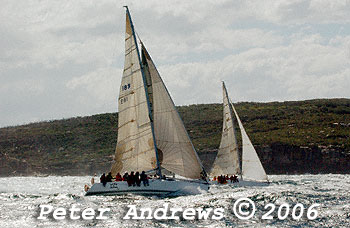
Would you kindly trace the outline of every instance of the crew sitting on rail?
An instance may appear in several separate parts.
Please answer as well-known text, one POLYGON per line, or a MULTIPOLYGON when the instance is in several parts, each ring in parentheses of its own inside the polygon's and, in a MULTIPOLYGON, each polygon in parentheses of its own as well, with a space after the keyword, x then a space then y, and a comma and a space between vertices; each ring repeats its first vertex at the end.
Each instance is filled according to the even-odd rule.
POLYGON ((110 171, 106 177, 106 182, 112 182, 113 177, 112 176, 112 175, 110 171))
POLYGON ((115 178, 115 181, 123 181, 123 179, 119 172, 118 172, 115 178))
POLYGON ((142 171, 141 175, 140 176, 140 181, 142 181, 144 186, 149 186, 149 183, 147 175, 145 172, 146 171, 142 171))
POLYGON ((221 181, 222 175, 217 177, 217 181, 220 185, 221 181))
POLYGON ((135 176, 133 171, 129 174, 131 175, 128 175, 127 181, 129 188, 131 186, 135 186, 136 185, 135 182, 135 177, 133 176, 135 176))
POLYGON ((100 181, 103 185, 105 187, 107 180, 106 182, 106 177, 104 172, 100 178, 100 181))
POLYGON ((134 181, 139 188, 141 183, 140 176, 140 175, 138 171, 135 173, 134 180, 134 181))
POLYGON ((239 182, 238 177, 235 175, 233 175, 233 183, 238 182, 239 182))
POLYGON ((125 181, 129 180, 128 179, 128 177, 129 175, 127 171, 123 176, 122 180, 125 181))
POLYGON ((221 175, 219 176, 218 176, 217 180, 219 184, 226 184, 227 182, 226 177, 228 177, 228 174, 227 176, 221 175))

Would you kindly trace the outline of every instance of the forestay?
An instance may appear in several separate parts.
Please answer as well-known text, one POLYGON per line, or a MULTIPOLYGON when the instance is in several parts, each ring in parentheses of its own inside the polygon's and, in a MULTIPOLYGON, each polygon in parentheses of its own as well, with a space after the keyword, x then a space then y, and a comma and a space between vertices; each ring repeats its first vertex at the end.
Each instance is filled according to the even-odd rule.
POLYGON ((217 176, 229 174, 230 175, 237 175, 241 173, 240 168, 238 149, 237 143, 236 134, 233 121, 233 111, 224 82, 223 83, 223 124, 222 135, 219 149, 211 171, 210 176, 217 176))

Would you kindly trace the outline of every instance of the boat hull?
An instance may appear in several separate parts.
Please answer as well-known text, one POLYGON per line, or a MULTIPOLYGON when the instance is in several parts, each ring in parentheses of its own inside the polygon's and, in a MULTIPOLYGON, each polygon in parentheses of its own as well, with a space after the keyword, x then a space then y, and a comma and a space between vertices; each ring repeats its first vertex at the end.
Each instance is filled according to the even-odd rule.
POLYGON ((220 184, 216 181, 209 181, 209 184, 212 185, 227 185, 240 187, 251 186, 267 186, 270 184, 267 182, 249 181, 243 180, 238 181, 240 182, 231 183, 229 180, 226 184, 220 184))
POLYGON ((107 182, 105 186, 101 183, 96 183, 86 192, 85 196, 94 195, 123 195, 127 194, 148 195, 164 196, 173 195, 187 195, 200 194, 209 190, 209 184, 206 182, 198 180, 199 181, 193 180, 171 180, 149 179, 149 186, 144 186, 141 182, 141 186, 128 186, 127 181, 113 182, 107 182))

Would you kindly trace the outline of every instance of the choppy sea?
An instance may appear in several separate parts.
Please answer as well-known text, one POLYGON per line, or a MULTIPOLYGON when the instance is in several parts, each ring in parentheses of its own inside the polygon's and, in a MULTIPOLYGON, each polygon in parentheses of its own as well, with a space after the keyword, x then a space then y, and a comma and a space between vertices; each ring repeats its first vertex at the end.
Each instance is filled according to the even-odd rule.
MULTIPOLYGON (((124 196, 84 196, 84 185, 90 183, 91 177, 63 177, 59 176, 37 177, 20 177, 0 178, 0 227, 95 227, 350 227, 350 175, 269 175, 271 185, 263 187, 233 187, 229 185, 212 185, 210 190, 199 195, 183 196, 168 198, 148 197, 128 195, 124 196), (178 219, 160 220, 153 218, 132 220, 123 218, 130 209, 129 205, 133 205, 138 210, 142 208, 152 208, 152 213, 157 209, 164 207, 165 203, 170 208, 180 208, 184 210, 189 208, 205 210, 222 208, 220 220, 210 218, 206 219, 196 217, 192 220, 186 220, 181 213, 178 219), (90 207, 97 212, 99 208, 106 208, 110 210, 105 213, 105 219, 97 219, 87 220, 81 219, 73 220, 69 218, 69 210, 73 206, 82 210, 90 207), (255 205, 255 211, 253 216, 246 220, 238 218, 233 209, 234 204, 241 198, 249 198, 255 205), (43 221, 38 219, 41 205, 50 205, 52 209, 63 208, 67 211, 67 218, 60 220, 56 220, 51 216, 43 221), (307 215, 308 209, 315 203, 319 204, 310 214, 311 220, 307 215), (275 208, 271 207, 267 204, 273 204, 275 208)), ((241 207, 243 213, 251 213, 253 207, 241 207)))

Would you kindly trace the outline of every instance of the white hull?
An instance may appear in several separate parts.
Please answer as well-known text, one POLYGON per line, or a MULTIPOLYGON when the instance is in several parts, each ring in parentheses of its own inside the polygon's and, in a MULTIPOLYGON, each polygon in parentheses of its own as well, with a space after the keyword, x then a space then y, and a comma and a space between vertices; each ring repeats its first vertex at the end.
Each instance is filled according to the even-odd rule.
POLYGON ((212 185, 227 185, 240 187, 249 186, 267 186, 270 184, 267 182, 249 181, 243 180, 238 181, 240 182, 231 183, 229 180, 226 184, 220 184, 216 181, 209 181, 209 184, 212 185))
POLYGON ((107 182, 105 186, 101 183, 95 183, 86 193, 86 195, 122 195, 126 194, 149 195, 165 196, 172 195, 190 195, 203 193, 204 191, 208 191, 210 185, 206 182, 198 180, 171 180, 149 179, 149 186, 144 186, 142 182, 140 186, 131 186, 129 187, 126 181, 112 182, 107 182))

